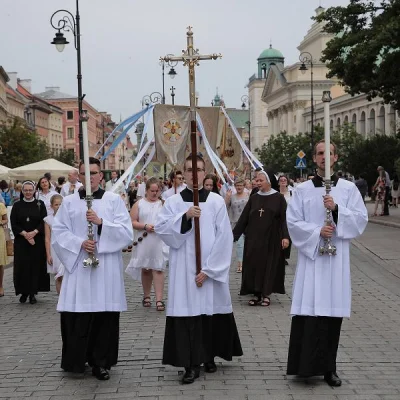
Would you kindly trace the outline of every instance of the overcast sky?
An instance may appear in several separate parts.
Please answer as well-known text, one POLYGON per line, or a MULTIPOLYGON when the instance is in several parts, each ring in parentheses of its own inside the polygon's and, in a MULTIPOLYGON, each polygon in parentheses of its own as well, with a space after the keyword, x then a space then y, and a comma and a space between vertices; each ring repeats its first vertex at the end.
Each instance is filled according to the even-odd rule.
MULTIPOLYGON (((223 53, 223 59, 215 61, 203 61, 196 71, 197 89, 200 95, 199 105, 209 105, 217 89, 224 99, 227 107, 240 107, 242 95, 248 91, 244 88, 249 78, 257 69, 257 58, 270 43, 284 54, 286 65, 299 61, 297 47, 312 23, 310 19, 320 0, 191 0, 80 0, 83 89, 87 99, 97 110, 111 112, 114 119, 126 118, 141 109, 141 97, 154 91, 162 92, 161 70, 158 57, 171 53, 179 55, 186 46, 186 26, 193 26, 195 46, 202 54, 223 53)), ((73 94, 77 92, 76 69, 76 53, 71 32, 66 34, 69 44, 61 54, 50 44, 56 31, 49 24, 50 17, 56 10, 64 8, 75 14, 75 0, 1 0, 0 27, 0 63, 7 72, 18 72, 18 78, 31 79, 33 93, 43 92, 46 86, 59 86, 62 92, 73 94)), ((166 74, 165 81, 166 102, 171 103, 170 88, 173 84, 176 89, 175 104, 188 104, 188 85, 187 68, 179 64, 176 68, 178 75, 173 81, 166 74)), ((322 6, 327 7, 348 4, 348 0, 321 0, 322 6)))

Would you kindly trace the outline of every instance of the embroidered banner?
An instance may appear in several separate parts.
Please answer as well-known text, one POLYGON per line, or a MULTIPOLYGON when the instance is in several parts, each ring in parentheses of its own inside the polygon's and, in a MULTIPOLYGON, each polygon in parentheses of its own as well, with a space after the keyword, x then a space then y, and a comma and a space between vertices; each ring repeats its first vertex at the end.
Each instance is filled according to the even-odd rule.
POLYGON ((190 117, 189 108, 184 106, 162 105, 156 105, 153 112, 154 122, 154 132, 156 151, 156 157, 157 161, 164 163, 168 161, 172 166, 182 165, 184 161, 187 148, 189 143, 190 117))

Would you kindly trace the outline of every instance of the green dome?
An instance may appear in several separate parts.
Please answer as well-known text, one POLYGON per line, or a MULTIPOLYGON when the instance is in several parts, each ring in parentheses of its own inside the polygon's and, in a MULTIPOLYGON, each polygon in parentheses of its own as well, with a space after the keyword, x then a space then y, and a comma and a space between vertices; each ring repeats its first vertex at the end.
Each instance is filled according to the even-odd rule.
POLYGON ((271 47, 273 46, 271 44, 269 48, 264 50, 260 55, 258 59, 275 59, 279 58, 284 59, 284 57, 282 53, 278 50, 271 47))

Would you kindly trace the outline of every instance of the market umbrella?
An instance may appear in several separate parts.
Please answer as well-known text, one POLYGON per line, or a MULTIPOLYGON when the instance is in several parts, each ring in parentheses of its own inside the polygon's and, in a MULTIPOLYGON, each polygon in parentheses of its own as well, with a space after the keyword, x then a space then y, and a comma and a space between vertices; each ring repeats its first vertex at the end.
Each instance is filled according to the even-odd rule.
POLYGON ((69 172, 75 168, 69 165, 54 159, 48 159, 42 161, 15 168, 8 171, 8 175, 10 179, 22 181, 28 179, 36 181, 43 177, 46 172, 50 172, 53 178, 55 179, 61 176, 67 176, 69 172))
POLYGON ((8 172, 11 169, 9 168, 8 168, 2 165, 0 165, 0 180, 8 180, 9 177, 8 172))

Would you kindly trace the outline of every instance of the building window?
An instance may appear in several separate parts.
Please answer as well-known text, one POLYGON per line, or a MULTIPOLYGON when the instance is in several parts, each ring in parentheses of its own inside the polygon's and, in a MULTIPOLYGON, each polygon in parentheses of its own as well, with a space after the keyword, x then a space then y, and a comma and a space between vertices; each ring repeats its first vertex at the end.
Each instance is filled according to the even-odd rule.
POLYGON ((72 127, 68 127, 67 130, 67 139, 73 139, 74 137, 74 128, 72 127))
POLYGON ((74 111, 67 111, 67 120, 72 120, 74 119, 73 112, 74 111))

